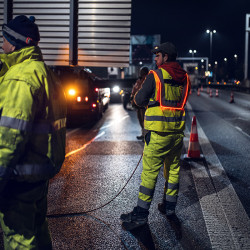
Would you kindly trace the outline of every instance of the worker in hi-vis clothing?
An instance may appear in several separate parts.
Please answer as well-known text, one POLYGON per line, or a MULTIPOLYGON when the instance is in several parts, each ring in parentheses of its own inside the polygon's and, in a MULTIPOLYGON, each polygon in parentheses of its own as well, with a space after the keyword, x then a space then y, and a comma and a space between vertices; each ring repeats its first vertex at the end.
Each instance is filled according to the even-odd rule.
POLYGON ((143 168, 141 176, 141 184, 139 189, 139 193, 137 205, 130 213, 121 215, 120 219, 122 220, 124 228, 130 230, 145 225, 148 220, 149 210, 153 196, 159 171, 164 163, 164 173, 165 183, 163 201, 158 206, 159 211, 169 216, 174 214, 177 201, 179 186, 179 181, 180 159, 183 142, 185 123, 185 112, 184 107, 186 103, 190 87, 190 82, 187 74, 176 61, 177 53, 176 47, 171 42, 166 42, 154 48, 152 52, 155 54, 155 62, 159 69, 150 71, 142 85, 141 89, 137 92, 134 98, 135 103, 139 106, 147 106, 144 123, 144 127, 148 131, 145 136, 145 143, 143 155, 143 168))
POLYGON ((65 157, 66 113, 66 99, 62 88, 53 73, 45 64, 38 43, 40 39, 39 31, 34 18, 21 15, 16 17, 2 27, 3 35, 3 43, 2 48, 5 54, 0 54, 0 221, 3 232, 5 249, 52 249, 51 239, 46 218, 47 206, 48 180, 59 172, 65 157))

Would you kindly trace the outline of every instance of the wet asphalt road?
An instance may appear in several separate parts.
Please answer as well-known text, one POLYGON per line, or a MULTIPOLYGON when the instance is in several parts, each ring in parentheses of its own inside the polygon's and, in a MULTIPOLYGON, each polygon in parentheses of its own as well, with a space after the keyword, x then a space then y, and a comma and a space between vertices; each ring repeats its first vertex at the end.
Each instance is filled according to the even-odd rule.
POLYGON ((159 213, 156 205, 162 200, 164 181, 162 169, 159 175, 154 197, 150 210, 149 224, 140 229, 129 232, 123 229, 119 218, 121 213, 130 212, 136 205, 142 165, 139 161, 143 150, 143 142, 137 141, 136 136, 140 134, 140 130, 135 111, 127 111, 123 109, 121 104, 111 104, 101 120, 94 124, 89 124, 68 129, 67 138, 66 158, 61 171, 50 183, 48 199, 48 220, 53 242, 53 248, 57 250, 71 249, 250 249, 249 236, 250 226, 249 219, 250 211, 249 182, 250 178, 249 169, 249 120, 248 96, 235 93, 235 104, 228 104, 228 92, 220 92, 220 98, 210 98, 204 91, 199 97, 194 92, 189 98, 185 144, 182 151, 184 155, 188 146, 192 115, 196 115, 199 127, 199 138, 201 146, 201 151, 205 156, 205 161, 181 161, 180 189, 176 216, 168 219, 159 213), (127 182, 138 164, 138 168, 127 185, 127 182), (240 96, 242 104, 237 100, 236 96, 240 96))
MULTIPOLYGON (((161 201, 164 183, 163 174, 159 174, 155 195, 150 210, 149 222, 147 226, 129 233, 122 228, 119 218, 121 213, 130 212, 136 204, 142 167, 141 163, 124 190, 120 193, 118 197, 111 201, 124 186, 134 170, 139 160, 143 150, 143 143, 136 140, 136 136, 140 134, 140 130, 135 111, 125 111, 120 104, 111 104, 101 121, 92 126, 69 130, 67 140, 67 156, 61 173, 51 181, 48 207, 49 223, 53 239, 54 249, 210 249, 214 248, 225 249, 229 247, 233 249, 248 249, 250 243, 246 239, 248 234, 238 224, 237 218, 240 214, 235 215, 235 203, 243 204, 243 211, 238 207, 236 213, 248 211, 242 218, 247 218, 244 227, 249 229, 249 181, 250 177, 247 171, 249 156, 246 152, 249 145, 249 137, 237 129, 232 129, 232 124, 227 124, 230 119, 235 122, 235 113, 244 117, 245 123, 241 124, 241 128, 247 135, 249 122, 249 110, 236 102, 233 107, 228 104, 228 93, 220 93, 220 98, 211 99, 204 92, 198 97, 194 92, 190 98, 191 109, 188 113, 194 112, 208 138, 215 150, 212 155, 217 155, 230 179, 233 184, 232 191, 230 184, 220 185, 228 182, 219 178, 214 179, 210 176, 201 177, 199 171, 197 176, 197 166, 192 162, 182 161, 180 190, 178 204, 176 213, 177 217, 167 219, 157 211, 157 204, 161 201), (237 193, 236 198, 228 203, 223 201, 223 197, 234 196, 235 189, 237 193), (234 173, 236 162, 242 167, 234 173), (236 145, 229 152, 228 149, 232 144, 236 145), (216 202, 223 202, 222 206, 217 206, 216 202), (226 190, 222 197, 220 192, 226 190), (60 217, 53 218, 54 214, 60 217), (233 142, 229 139, 233 136, 233 142), (241 142, 237 145, 237 139, 241 142), (221 210, 226 210, 222 214, 221 210), (218 226, 215 221, 219 221, 218 226), (240 143, 241 147, 237 148, 240 143), (110 203, 103 207, 106 203, 110 203), (92 212, 87 212, 96 209, 92 212)), ((185 141, 187 145, 192 116, 188 115, 186 137, 185 141)), ((208 173, 213 160, 207 154, 208 163, 202 163, 208 173)), ((185 146, 182 154, 186 152, 185 146)))
POLYGON ((138 141, 136 137, 141 131, 137 120, 135 111, 125 111, 120 104, 112 104, 109 108, 100 122, 91 127, 68 132, 67 149, 68 156, 59 175, 54 178, 50 184, 48 207, 49 223, 53 239, 54 249, 184 249, 202 249, 211 247, 193 181, 189 165, 183 163, 179 203, 177 209, 177 216, 168 221, 157 209, 157 204, 162 200, 164 181, 162 171, 159 175, 154 198, 150 211, 149 222, 147 226, 139 230, 128 232, 122 228, 119 218, 121 213, 130 212, 136 205, 142 167, 141 163, 126 187, 116 199, 102 208, 90 213, 85 212, 99 207, 110 201, 123 187, 138 163, 143 150, 143 142, 138 141), (62 214, 62 217, 51 218, 49 217, 54 215, 62 214), (69 153, 80 148, 81 150, 70 155, 69 153))

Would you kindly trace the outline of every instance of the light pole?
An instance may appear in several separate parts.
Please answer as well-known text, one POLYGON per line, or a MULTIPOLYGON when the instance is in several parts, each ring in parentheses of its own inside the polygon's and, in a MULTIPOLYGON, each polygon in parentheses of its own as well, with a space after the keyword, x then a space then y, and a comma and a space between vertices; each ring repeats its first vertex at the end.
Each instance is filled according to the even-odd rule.
POLYGON ((210 60, 212 63, 212 38, 214 33, 215 35, 216 31, 217 30, 211 30, 207 29, 206 32, 207 33, 211 34, 210 35, 210 60))
POLYGON ((189 53, 193 54, 192 55, 192 58, 194 58, 194 54, 198 52, 195 50, 191 50, 190 48, 189 53))

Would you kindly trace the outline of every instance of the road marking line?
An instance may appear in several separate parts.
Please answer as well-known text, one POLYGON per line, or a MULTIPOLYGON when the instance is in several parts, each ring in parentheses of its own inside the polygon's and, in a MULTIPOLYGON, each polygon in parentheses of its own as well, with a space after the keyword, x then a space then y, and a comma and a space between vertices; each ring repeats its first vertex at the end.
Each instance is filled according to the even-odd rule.
MULTIPOLYGON (((86 143, 81 147, 66 154, 65 157, 66 158, 84 149, 90 144, 98 138, 104 135, 105 133, 104 131, 102 132, 95 137, 91 139, 91 140, 86 143)), ((123 120, 129 117, 129 115, 127 115, 123 117, 118 121, 112 122, 109 124, 100 128, 100 130, 104 129, 111 126, 116 125, 118 123, 119 123, 123 120)), ((73 133, 81 129, 82 128, 79 128, 75 129, 67 133, 67 137, 68 136, 73 133)))
POLYGON ((84 149, 93 142, 93 141, 102 136, 106 133, 104 131, 102 132, 95 137, 91 139, 91 140, 86 143, 81 147, 75 150, 70 152, 65 155, 65 158, 69 157, 69 156, 74 154, 84 149))
POLYGON ((250 135, 249 135, 240 128, 241 127, 235 126, 235 128, 241 132, 243 134, 249 138, 250 138, 250 135))
MULTIPOLYGON (((200 145, 207 162, 208 168, 205 168, 204 164, 197 162, 192 162, 191 170, 199 199, 206 226, 211 243, 213 249, 250 249, 250 239, 249 235, 250 229, 250 221, 225 171, 213 149, 207 137, 201 127, 197 119, 196 118, 200 145)), ((187 102, 188 114, 191 120, 194 115, 191 105, 187 102)), ((185 147, 188 148, 188 141, 184 140, 185 147)))
POLYGON ((125 115, 127 116, 122 117, 120 120, 112 122, 111 121, 108 125, 104 126, 103 126, 99 129, 102 130, 117 124, 121 122, 125 119, 129 117, 129 115, 125 115))

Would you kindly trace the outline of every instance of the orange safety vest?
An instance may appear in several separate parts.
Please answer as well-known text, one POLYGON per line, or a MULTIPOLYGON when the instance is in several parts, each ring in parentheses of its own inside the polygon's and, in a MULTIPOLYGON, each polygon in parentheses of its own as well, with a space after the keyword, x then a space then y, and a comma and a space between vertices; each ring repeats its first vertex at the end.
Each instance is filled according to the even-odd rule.
POLYGON ((156 71, 152 70, 148 73, 153 73, 154 75, 156 86, 157 93, 156 96, 156 101, 160 103, 161 110, 162 109, 181 110, 183 110, 186 103, 187 102, 188 92, 190 84, 190 80, 188 75, 186 72, 186 82, 183 87, 182 92, 181 100, 179 101, 170 101, 166 100, 165 93, 165 86, 163 81, 161 81, 161 78, 156 71))

